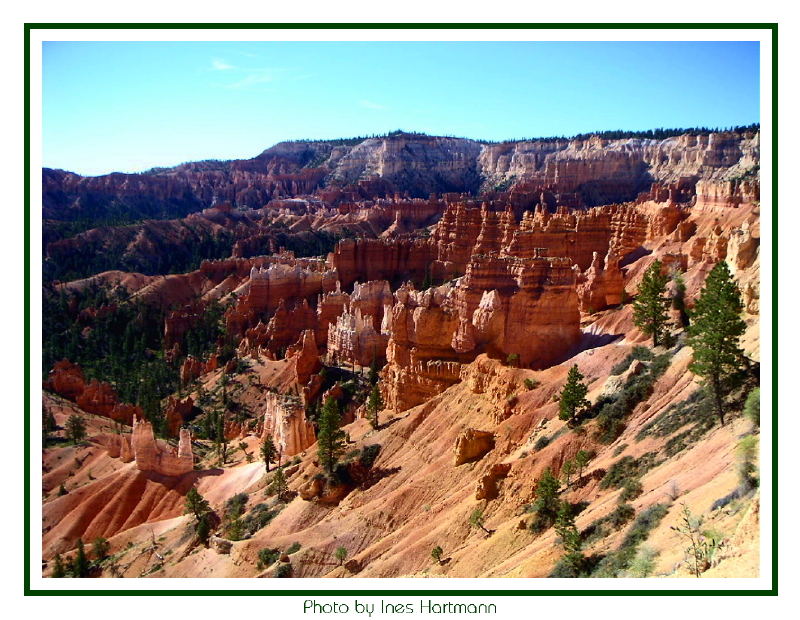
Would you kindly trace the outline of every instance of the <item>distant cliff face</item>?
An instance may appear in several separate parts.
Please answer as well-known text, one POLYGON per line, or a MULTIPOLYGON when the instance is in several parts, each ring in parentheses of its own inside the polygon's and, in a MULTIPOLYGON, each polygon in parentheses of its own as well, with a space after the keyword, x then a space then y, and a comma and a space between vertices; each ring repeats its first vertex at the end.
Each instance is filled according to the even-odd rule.
POLYGON ((329 179, 346 184, 352 184, 362 179, 378 177, 387 181, 401 191, 406 191, 417 196, 422 196, 435 192, 477 192, 483 179, 479 166, 479 159, 482 147, 479 143, 469 140, 453 138, 402 135, 397 137, 368 139, 352 148, 347 154, 333 164, 333 171, 329 179))
POLYGON ((409 134, 398 134, 355 142, 286 142, 277 144, 252 159, 221 162, 197 162, 135 174, 114 173, 97 177, 84 177, 59 170, 43 169, 43 215, 45 219, 72 220, 128 217, 132 219, 178 217, 222 201, 257 209, 272 199, 311 194, 326 187, 352 188, 368 198, 394 191, 421 197, 434 193, 524 189, 535 195, 542 192, 575 196, 578 203, 591 205, 632 200, 652 183, 703 182, 737 179, 752 172, 759 162, 760 134, 753 131, 680 136, 661 140, 636 138, 612 140, 595 137, 578 140, 525 141, 491 144, 465 139, 409 134))

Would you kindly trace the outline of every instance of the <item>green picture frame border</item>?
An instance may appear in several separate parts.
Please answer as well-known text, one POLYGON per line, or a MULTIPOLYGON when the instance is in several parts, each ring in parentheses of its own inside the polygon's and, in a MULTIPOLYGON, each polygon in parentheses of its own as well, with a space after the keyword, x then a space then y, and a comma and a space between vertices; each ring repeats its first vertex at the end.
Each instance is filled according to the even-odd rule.
POLYGON ((24 342, 24 596, 307 596, 324 597, 393 595, 398 596, 500 597, 509 596, 778 596, 778 444, 776 438, 778 434, 778 295, 778 23, 761 22, 755 23, 508 23, 183 23, 61 23, 38 22, 24 23, 24 342), (361 589, 313 590, 266 589, 262 590, 194 589, 103 589, 79 589, 57 590, 32 589, 30 581, 31 559, 31 508, 30 504, 31 414, 30 328, 31 206, 30 188, 32 169, 30 142, 30 31, 42 29, 192 29, 203 30, 226 29, 316 29, 325 30, 348 29, 498 29, 559 29, 582 30, 631 29, 742 29, 771 31, 772 51, 772 282, 772 428, 772 583, 769 589, 720 590, 714 589, 633 590, 625 589, 592 590, 588 589, 553 590, 541 589, 522 590, 480 589, 460 590, 442 589, 365 590, 361 589))

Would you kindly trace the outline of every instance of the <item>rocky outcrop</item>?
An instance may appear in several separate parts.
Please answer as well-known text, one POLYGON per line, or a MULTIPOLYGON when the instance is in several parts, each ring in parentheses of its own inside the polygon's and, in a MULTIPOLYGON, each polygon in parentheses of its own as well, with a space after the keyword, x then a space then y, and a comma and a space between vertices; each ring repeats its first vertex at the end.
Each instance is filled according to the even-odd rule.
POLYGON ((263 416, 263 425, 262 438, 271 437, 282 457, 290 457, 302 452, 316 442, 316 436, 313 424, 306 418, 305 409, 300 401, 291 397, 274 393, 267 393, 266 397, 263 416))
MULTIPOLYGON (((353 313, 349 307, 337 319, 334 325, 330 326, 328 335, 327 352, 329 359, 342 363, 356 364, 362 366, 369 366, 375 363, 382 363, 385 358, 386 347, 389 339, 389 334, 375 329, 372 315, 362 316, 361 311, 357 306, 353 313)), ((390 305, 386 310, 387 314, 391 309, 390 305)))
POLYGON ((576 291, 576 276, 568 259, 542 257, 541 252, 530 259, 502 256, 475 256, 455 286, 444 286, 420 292, 408 287, 399 288, 386 330, 391 334, 387 349, 387 366, 383 371, 384 399, 389 407, 401 410, 420 403, 458 381, 461 363, 471 361, 482 353, 529 368, 543 368, 560 360, 580 340, 578 297, 576 291))
POLYGON ((71 363, 69 360, 65 359, 55 363, 49 374, 44 386, 45 389, 56 393, 70 400, 75 401, 83 392, 85 388, 85 379, 81 368, 76 364, 71 363))
POLYGON ((454 304, 459 316, 459 328, 452 340, 452 347, 462 353, 470 352, 474 355, 481 352, 505 359, 513 356, 520 365, 528 367, 543 367, 556 361, 579 340, 578 300, 575 291, 575 276, 568 259, 550 258, 542 256, 526 259, 507 257, 475 256, 468 267, 466 275, 460 279, 454 293, 454 304))
POLYGON ((634 199, 638 193, 656 181, 665 185, 685 179, 717 179, 744 173, 758 163, 760 137, 757 130, 738 132, 721 132, 704 135, 684 135, 663 139, 633 138, 608 140, 595 136, 582 139, 526 141, 485 146, 480 155, 480 166, 486 185, 495 185, 507 182, 524 183, 552 193, 577 193, 587 205, 605 204, 634 199))
POLYGON ((265 315, 273 314, 282 303, 285 307, 291 300, 304 300, 314 299, 321 293, 335 289, 337 274, 327 268, 324 262, 297 261, 292 264, 280 263, 272 264, 267 267, 252 267, 249 279, 244 288, 243 295, 236 304, 226 315, 226 324, 228 335, 242 335, 249 326, 254 325, 265 315))
POLYGON ((480 459, 495 447, 495 438, 492 432, 468 428, 458 436, 453 448, 455 466, 480 459))
POLYGON ((723 180, 711 179, 698 181, 696 187, 696 207, 701 208, 735 208, 744 203, 752 203, 760 200, 760 185, 755 172, 751 178, 743 179, 723 180))
POLYGON ((130 425, 135 417, 141 418, 144 414, 139 406, 120 402, 117 392, 111 384, 93 379, 86 384, 81 368, 65 359, 55 364, 44 384, 44 389, 52 391, 76 403, 80 408, 89 413, 105 417, 121 423, 130 425))
POLYGON ((183 385, 187 385, 204 374, 215 371, 219 366, 217 355, 215 353, 210 355, 208 360, 204 362, 190 355, 186 357, 181 367, 180 374, 181 381, 183 385))
POLYGON ((316 341, 312 330, 306 330, 302 334, 299 340, 293 345, 287 349, 286 358, 293 367, 297 383, 302 386, 307 384, 311 378, 312 374, 318 372, 322 367, 319 357, 319 352, 316 346, 316 341))
POLYGON ((348 288, 356 281, 386 280, 393 281, 411 279, 420 282, 424 279, 432 256, 432 246, 426 241, 371 239, 345 239, 338 244, 328 260, 337 272, 343 288, 348 288))
POLYGON ((350 295, 341 290, 341 283, 337 280, 335 290, 323 294, 318 297, 316 309, 317 313, 317 328, 315 332, 316 339, 318 346, 326 344, 328 340, 328 334, 330 325, 335 322, 338 316, 343 313, 345 309, 350 303, 350 295))
POLYGON ((570 193, 589 206, 633 199, 655 181, 666 185, 681 179, 714 180, 746 175, 759 161, 759 131, 747 130, 656 139, 636 138, 608 140, 596 136, 576 139, 540 140, 484 144, 477 141, 398 132, 386 137, 370 138, 350 146, 318 142, 286 142, 275 145, 254 159, 219 162, 197 162, 135 174, 115 173, 88 178, 60 170, 43 169, 43 216, 47 219, 78 219, 102 216, 111 208, 124 208, 139 219, 180 217, 225 201, 239 207, 259 208, 274 199, 310 194, 326 185, 330 187, 319 193, 332 200, 383 196, 400 192, 423 198, 434 192, 467 192, 527 184, 527 195, 553 194, 566 200, 570 193))
POLYGON ((592 313, 622 303, 624 291, 624 277, 619 267, 619 261, 610 249, 603 261, 598 253, 594 253, 592 264, 584 273, 577 272, 577 290, 581 312, 592 313))
POLYGON ((178 436, 178 431, 191 416, 194 411, 194 402, 190 395, 184 400, 169 395, 164 412, 167 426, 167 430, 170 436, 178 436))
POLYGON ((381 371, 383 400, 389 408, 401 411, 423 402, 459 381, 460 361, 463 357, 451 347, 450 340, 458 325, 458 316, 446 300, 451 288, 446 286, 417 292, 412 286, 404 285, 395 294, 396 300, 386 324, 386 331, 392 335, 387 346, 387 366, 381 371))
POLYGON ((166 476, 180 476, 193 470, 193 454, 189 429, 181 428, 179 434, 179 444, 176 452, 164 442, 155 440, 152 426, 149 422, 134 418, 133 427, 130 443, 137 468, 142 471, 152 472, 166 476))
POLYGON ((506 478, 510 473, 511 467, 511 463, 499 463, 492 466, 487 474, 482 477, 477 485, 475 499, 478 500, 489 500, 496 499, 499 494, 498 482, 502 479, 506 478))
POLYGON ((285 349, 298 340, 302 333, 306 330, 315 330, 318 324, 317 315, 306 299, 285 301, 281 300, 275 312, 266 324, 260 322, 254 327, 246 330, 243 338, 238 349, 244 354, 254 354, 258 352, 267 354, 273 357, 279 357, 285 349))

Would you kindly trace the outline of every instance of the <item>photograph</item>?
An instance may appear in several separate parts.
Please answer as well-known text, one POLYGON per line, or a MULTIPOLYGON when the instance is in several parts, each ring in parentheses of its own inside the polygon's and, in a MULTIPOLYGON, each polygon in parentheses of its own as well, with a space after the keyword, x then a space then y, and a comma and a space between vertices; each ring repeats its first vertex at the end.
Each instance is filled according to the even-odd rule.
MULTIPOLYGON (((30 473, 30 563, 40 588, 145 588, 181 589, 186 579, 235 578, 245 587, 281 590, 287 585, 246 579, 378 578, 418 590, 478 578, 485 588, 715 588, 727 577, 746 590, 773 578, 773 391, 761 416, 761 384, 772 385, 771 344, 775 208, 772 98, 772 48, 742 32, 677 31, 686 38, 617 38, 601 29, 558 40, 559 30, 470 39, 457 32, 416 30, 417 38, 379 29, 362 32, 274 30, 219 39, 142 30, 133 38, 110 31, 73 31, 66 25, 31 41, 30 266, 31 326, 30 473), (766 268, 762 295, 762 231, 766 268)), ((347 590, 352 582, 310 582, 314 588, 347 590)))

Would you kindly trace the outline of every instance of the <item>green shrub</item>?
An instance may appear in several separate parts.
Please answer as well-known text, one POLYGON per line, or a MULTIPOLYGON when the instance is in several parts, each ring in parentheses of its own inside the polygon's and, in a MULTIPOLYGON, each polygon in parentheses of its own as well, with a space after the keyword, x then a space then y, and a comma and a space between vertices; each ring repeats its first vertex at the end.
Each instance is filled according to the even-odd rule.
POLYGON ((534 389, 540 385, 540 382, 536 380, 528 378, 526 378, 523 383, 524 383, 525 388, 530 391, 534 389))
POLYGON ((279 514, 279 510, 270 509, 267 504, 261 503, 254 507, 248 514, 241 519, 241 525, 243 534, 248 536, 253 534, 267 525, 279 514))
POLYGON ((275 578, 287 578, 291 577, 292 573, 292 567, 290 563, 281 563, 277 568, 274 573, 275 578))
POLYGON ((102 537, 98 537, 93 541, 92 546, 94 561, 97 562, 101 562, 107 558, 109 553, 110 547, 109 543, 107 539, 102 537))
POLYGON ((623 457, 611 466, 602 480, 600 484, 600 489, 621 488, 630 480, 636 481, 646 472, 657 465, 660 461, 657 460, 658 455, 654 452, 649 452, 636 459, 629 455, 623 457))
POLYGON ((364 467, 371 468, 380 453, 381 447, 379 444, 373 444, 362 447, 359 460, 364 467))
POLYGON ((601 443, 610 444, 621 435, 625 427, 625 418, 630 415, 636 406, 650 396, 654 384, 670 365, 671 354, 665 353, 652 359, 646 371, 628 378, 620 391, 611 396, 606 396, 598 400, 590 409, 587 417, 597 417, 597 424, 595 439, 601 443))
POLYGON ((278 549, 274 548, 266 548, 260 550, 258 553, 258 569, 262 570, 274 564, 280 558, 280 553, 278 549))
POLYGON ((626 442, 615 447, 612 454, 614 457, 618 456, 629 446, 626 442))
POLYGON ((286 550, 286 555, 290 555, 295 553, 301 549, 301 544, 298 542, 293 542, 291 546, 286 550))
POLYGON ((233 496, 226 501, 224 509, 225 517, 229 519, 235 519, 240 517, 243 513, 249 497, 247 493, 240 493, 233 496))
POLYGON ((645 361, 649 361, 653 360, 654 356, 653 352, 649 348, 642 346, 635 346, 629 354, 621 361, 614 366, 611 371, 611 375, 619 375, 627 371, 634 360, 645 361))
POLYGON ((668 457, 673 456, 694 443, 714 427, 712 403, 708 393, 702 389, 698 389, 686 400, 671 405, 645 426, 636 436, 636 441, 641 441, 648 436, 663 437, 668 437, 683 428, 688 427, 677 435, 670 438, 664 447, 664 454, 668 457))
POLYGON ((759 486, 759 480, 755 464, 758 448, 758 441, 755 435, 748 435, 739 441, 737 445, 738 471, 740 482, 740 488, 743 495, 759 486))
POLYGON ((545 448, 550 443, 551 439, 548 436, 544 435, 535 441, 534 448, 535 451, 539 451, 545 448))
POLYGON ((642 546, 639 550, 633 561, 631 562, 626 576, 636 578, 646 578, 652 575, 655 569, 655 561, 659 552, 647 546, 642 546))
POLYGON ((612 527, 617 530, 621 528, 633 519, 635 512, 634 508, 630 505, 626 503, 622 503, 616 507, 616 509, 611 513, 609 522, 612 527))
POLYGON ((617 550, 608 554, 600 560, 592 573, 591 577, 619 577, 631 566, 636 557, 638 548, 647 538, 652 530, 656 528, 668 511, 668 506, 661 504, 656 504, 643 512, 637 517, 626 533, 624 538, 617 550))
POLYGON ((631 478, 626 480, 624 484, 619 498, 621 502, 626 502, 635 499, 641 495, 643 491, 643 487, 640 480, 631 478))
POLYGON ((540 533, 548 529, 554 524, 561 504, 559 498, 560 482, 552 473, 549 468, 544 471, 535 488, 535 501, 530 505, 529 510, 535 513, 534 519, 529 527, 533 533, 540 533))
POLYGON ((744 414, 756 427, 760 427, 760 388, 757 387, 748 394, 744 407, 744 414))

